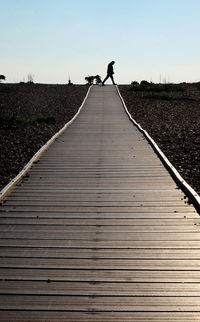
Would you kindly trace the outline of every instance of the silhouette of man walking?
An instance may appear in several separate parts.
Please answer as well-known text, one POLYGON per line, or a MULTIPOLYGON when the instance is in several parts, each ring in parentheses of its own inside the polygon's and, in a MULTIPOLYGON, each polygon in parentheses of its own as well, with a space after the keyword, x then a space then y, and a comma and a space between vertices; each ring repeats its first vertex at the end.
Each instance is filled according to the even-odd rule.
POLYGON ((104 86, 105 81, 110 77, 112 81, 113 85, 116 85, 113 78, 114 71, 113 70, 113 66, 115 62, 116 61, 113 61, 109 63, 107 69, 107 75, 105 79, 103 80, 102 85, 104 86))

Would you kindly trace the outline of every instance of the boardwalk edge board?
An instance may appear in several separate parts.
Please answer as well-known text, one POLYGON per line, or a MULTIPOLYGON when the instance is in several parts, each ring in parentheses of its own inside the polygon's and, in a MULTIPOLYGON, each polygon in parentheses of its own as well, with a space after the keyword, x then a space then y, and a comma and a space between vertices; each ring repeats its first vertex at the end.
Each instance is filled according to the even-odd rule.
POLYGON ((155 142, 148 133, 147 131, 142 128, 140 124, 135 121, 129 111, 121 94, 117 85, 116 84, 116 88, 119 96, 122 102, 124 108, 129 118, 133 123, 139 130, 139 131, 143 133, 145 137, 149 142, 169 172, 172 176, 175 181, 181 188, 189 198, 190 198, 194 205, 197 211, 200 213, 200 197, 194 189, 185 181, 177 170, 171 163, 155 142))
POLYGON ((38 150, 24 167, 18 174, 18 175, 13 178, 0 192, 0 202, 3 202, 15 187, 29 171, 33 166, 39 159, 44 152, 49 149, 49 148, 52 144, 76 119, 80 113, 83 107, 91 89, 92 85, 91 85, 88 90, 86 95, 82 103, 77 112, 69 122, 68 122, 56 133, 38 150))

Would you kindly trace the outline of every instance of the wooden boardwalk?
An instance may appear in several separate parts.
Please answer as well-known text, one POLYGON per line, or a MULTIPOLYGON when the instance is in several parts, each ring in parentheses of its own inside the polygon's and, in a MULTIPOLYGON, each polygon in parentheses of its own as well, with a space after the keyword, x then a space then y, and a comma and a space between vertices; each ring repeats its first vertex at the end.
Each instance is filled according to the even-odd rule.
POLYGON ((169 321, 200 321, 200 218, 192 205, 188 205, 185 198, 143 136, 128 119, 114 86, 94 86, 78 118, 41 158, 20 185, 15 189, 1 208, 0 218, 0 245, 1 249, 0 266, 0 320, 7 321, 169 321))

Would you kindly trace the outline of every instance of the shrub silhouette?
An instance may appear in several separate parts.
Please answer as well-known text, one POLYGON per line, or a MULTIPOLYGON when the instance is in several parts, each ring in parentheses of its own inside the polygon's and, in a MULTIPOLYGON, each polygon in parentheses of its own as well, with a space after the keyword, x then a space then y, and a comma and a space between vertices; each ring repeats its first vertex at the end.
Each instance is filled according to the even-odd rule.
POLYGON ((73 84, 69 78, 67 86, 68 85, 69 86, 73 85, 73 84))
POLYGON ((5 80, 7 78, 3 75, 0 75, 0 83, 1 81, 1 80, 5 80))
POLYGON ((156 93, 165 92, 183 92, 184 90, 184 89, 181 85, 173 84, 159 84, 151 83, 145 80, 143 80, 139 83, 141 84, 135 84, 138 82, 132 82, 131 84, 132 86, 130 90, 132 91, 143 92, 158 92, 156 93))
POLYGON ((132 84, 130 85, 134 86, 138 86, 140 84, 136 81, 134 81, 130 83, 132 84))
POLYGON ((27 83, 29 84, 33 84, 34 83, 33 79, 34 81, 34 75, 31 73, 30 72, 27 76, 27 83))
POLYGON ((86 82, 87 80, 87 85, 92 85, 95 80, 96 85, 97 84, 99 84, 103 81, 101 81, 101 77, 98 75, 94 76, 89 76, 85 77, 86 82))
POLYGON ((142 80, 140 83, 141 86, 148 86, 152 84, 145 80, 142 80))
POLYGON ((100 76, 98 75, 95 76, 96 84, 100 84, 102 81, 100 76))
POLYGON ((94 80, 94 76, 89 76, 85 77, 86 82, 87 80, 87 85, 92 85, 94 80))

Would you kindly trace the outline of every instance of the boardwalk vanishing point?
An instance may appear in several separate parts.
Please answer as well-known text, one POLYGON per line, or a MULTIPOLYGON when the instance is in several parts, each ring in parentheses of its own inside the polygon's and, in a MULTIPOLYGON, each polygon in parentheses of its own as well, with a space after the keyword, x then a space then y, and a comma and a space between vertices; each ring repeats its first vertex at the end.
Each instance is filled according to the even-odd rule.
POLYGON ((115 86, 93 86, 78 118, 56 141, 32 168, 29 173, 13 191, 0 208, 0 290, 0 321, 95 321, 182 321, 200 321, 200 218, 194 207, 186 203, 185 195, 177 186, 144 136, 130 121, 124 109, 115 86))

